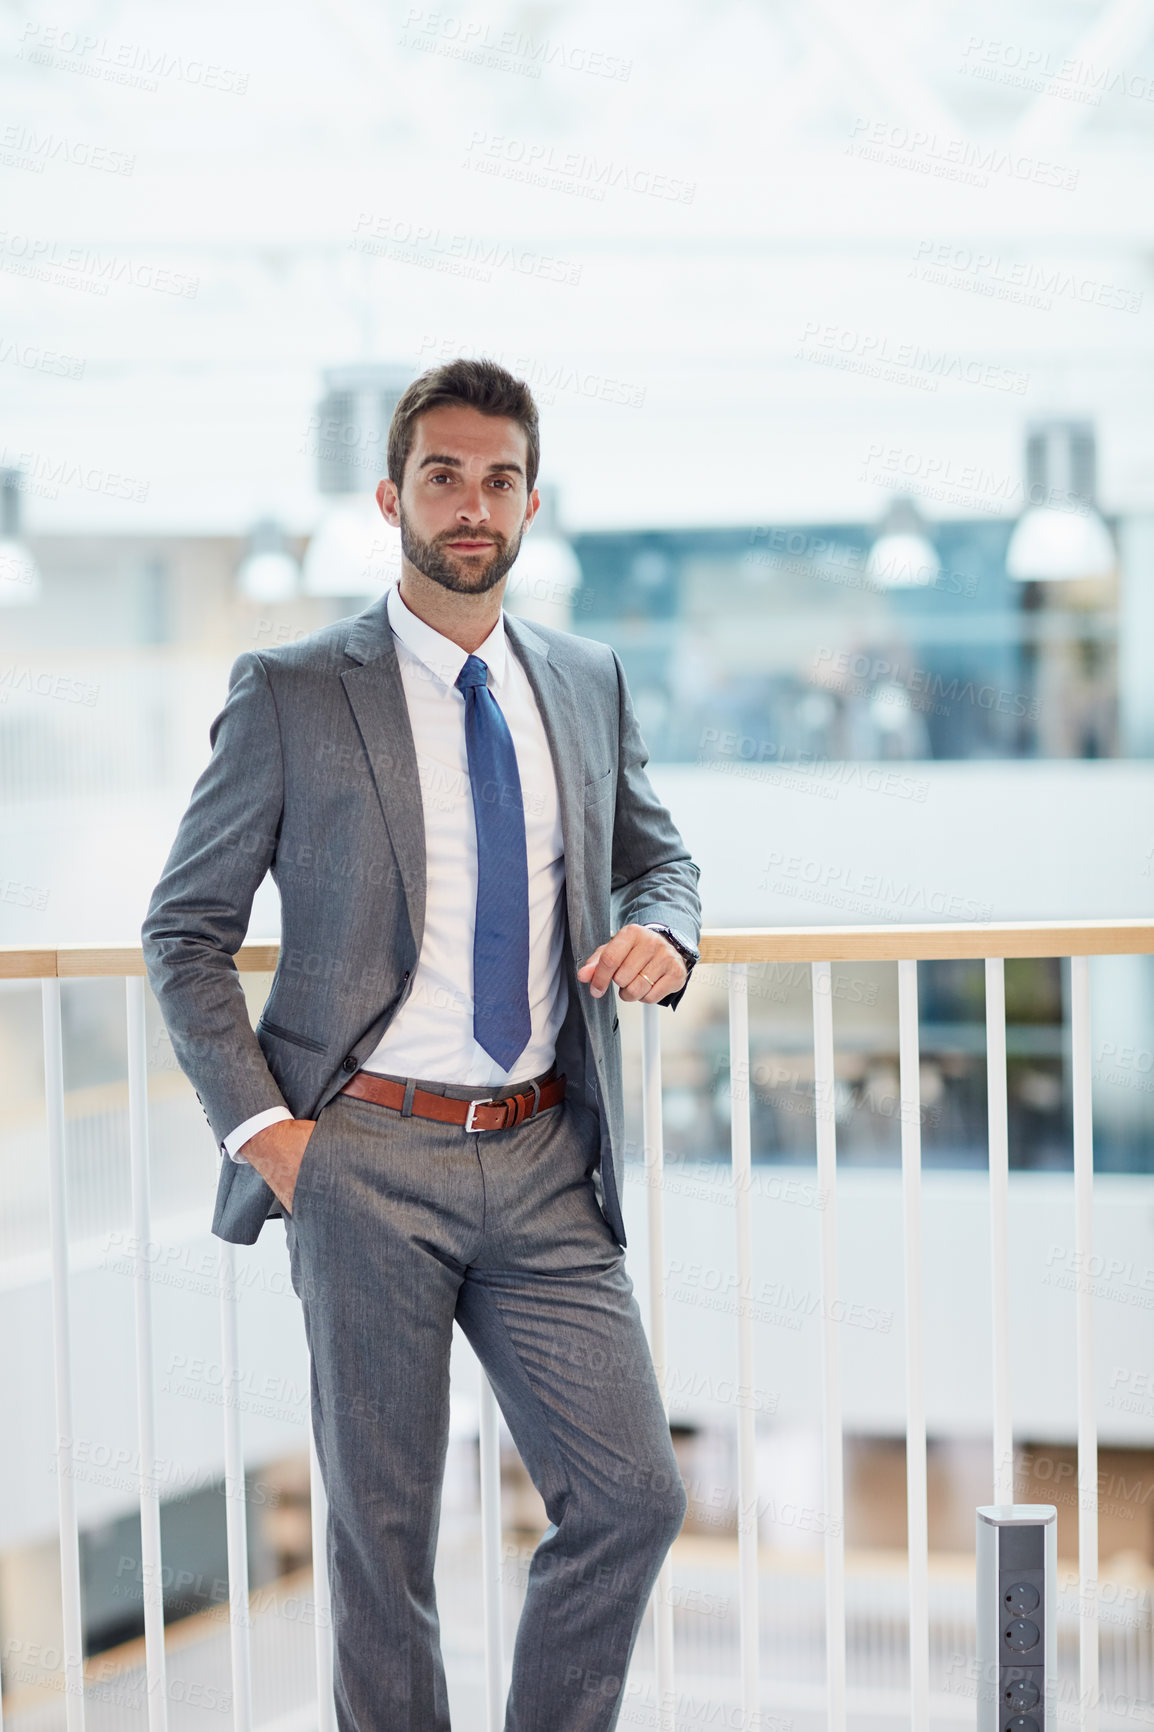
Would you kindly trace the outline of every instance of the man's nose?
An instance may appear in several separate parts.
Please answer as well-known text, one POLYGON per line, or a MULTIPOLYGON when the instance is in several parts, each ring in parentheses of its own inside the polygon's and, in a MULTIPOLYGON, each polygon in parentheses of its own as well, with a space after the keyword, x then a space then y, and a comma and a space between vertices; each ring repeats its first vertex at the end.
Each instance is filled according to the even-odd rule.
POLYGON ((481 484, 466 482, 458 506, 458 516, 472 523, 486 521, 490 515, 481 484))

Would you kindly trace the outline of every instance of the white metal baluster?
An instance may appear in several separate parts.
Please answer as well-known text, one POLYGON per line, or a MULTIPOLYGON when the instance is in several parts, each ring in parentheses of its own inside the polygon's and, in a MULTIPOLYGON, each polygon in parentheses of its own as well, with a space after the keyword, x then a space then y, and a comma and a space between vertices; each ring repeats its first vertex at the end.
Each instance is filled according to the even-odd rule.
POLYGON ((73 1433, 66 1160, 60 981, 53 978, 42 980, 42 1009, 49 1189, 49 1220, 51 1249, 53 1360, 57 1433, 56 1451, 64 1649, 65 1724, 68 1732, 83 1732, 85 1721, 83 1641, 77 1513, 73 1474, 73 1433))
POLYGON ((821 1211, 821 1274, 823 1402, 823 1466, 826 1524, 825 1547, 825 1578, 828 1732, 846 1732, 846 1642, 843 1454, 838 1327, 835 1316, 838 1293, 837 1254, 835 1086, 832 1005, 832 970, 829 962, 812 963, 815 1111, 818 1185, 823 1204, 821 1211))
POLYGON ((904 1214, 907 1439, 906 1450, 909 1612, 910 1718, 914 1732, 924 1732, 929 1724, 928 1523, 924 1377, 920 1101, 920 1059, 917 964, 913 959, 898 961, 902 1181, 904 1214))
POLYGON ((152 1473, 156 1457, 155 1387, 152 1328, 150 1243, 151 1232, 148 1101, 148 1057, 146 1023, 146 982, 141 975, 126 978, 126 1004, 130 1157, 134 1244, 134 1309, 140 1479, 141 1548, 149 1725, 151 1732, 167 1732, 167 1702, 160 1515, 160 1489, 152 1473))
POLYGON ((752 1310, 753 1272, 751 1210, 751 1093, 747 963, 729 965, 729 1004, 731 1131, 731 1153, 734 1200, 738 1291, 738 1371, 739 1397, 737 1414, 740 1647, 743 1708, 747 1727, 759 1723, 759 1637, 758 1510, 753 1388, 754 1378, 754 1343, 752 1310))
POLYGON ((495 1394, 485 1372, 480 1369, 479 1439, 480 1458, 483 1602, 486 1687, 486 1721, 488 1732, 499 1732, 504 1722, 505 1697, 502 1616, 501 1552, 502 1542, 499 1409, 495 1394))
POLYGON ((226 1500, 226 1532, 230 1604, 230 1644, 233 1690, 233 1723, 235 1732, 252 1732, 251 1637, 247 1553, 247 1507, 240 1406, 239 1331, 239 1292, 236 1280, 236 1246, 230 1241, 220 1240, 218 1256, 218 1278, 220 1283, 222 1351, 224 1382, 224 1428, 226 1500))
MULTIPOLYGON (((660 1007, 652 1004, 642 1005, 642 1133, 646 1181, 648 1246, 649 1340, 660 1394, 665 1405, 668 1369, 665 1300, 665 1269, 663 1199, 663 1133, 660 1007)), ((672 1732, 673 1716, 667 1705, 673 1698, 673 1637, 672 1562, 668 1552, 659 1571, 653 1598, 654 1642, 657 1723, 664 1732, 672 1732)))
POLYGON ((335 1707, 333 1691, 333 1644, 331 1594, 328 1570, 327 1539, 327 1500, 310 1415, 309 1432, 310 1479, 310 1502, 315 1630, 314 1641, 317 1680, 318 1732, 336 1732, 335 1707))
POLYGON ((988 958, 985 963, 990 1228, 992 1299, 993 1429, 993 1503, 1012 1504, 1014 1500, 1014 1479, 1010 1345, 1008 1205, 1008 1127, 1004 959, 988 958))
POLYGON ((1094 1292, 1090 1272, 1093 1249, 1093 1130, 1092 1119, 1089 957, 1071 957, 1071 1050, 1075 1227, 1075 1266, 1079 1270, 1076 1319, 1079 1516, 1080 1691, 1082 1732, 1096 1732, 1099 1724, 1098 1501, 1098 1453, 1094 1343, 1094 1292))

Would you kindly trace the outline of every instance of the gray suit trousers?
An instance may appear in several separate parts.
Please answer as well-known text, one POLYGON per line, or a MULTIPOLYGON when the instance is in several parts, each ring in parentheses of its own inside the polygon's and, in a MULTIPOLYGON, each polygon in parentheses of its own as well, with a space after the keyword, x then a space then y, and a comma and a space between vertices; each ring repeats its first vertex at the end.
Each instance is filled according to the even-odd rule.
MULTIPOLYGON (((339 1732, 446 1732, 450 1725, 432 1578, 448 1435, 450 1342, 455 1319, 486 1371, 524 1463, 541 1495, 551 1524, 533 1554, 515 1648, 504 1732, 607 1732, 617 1724, 630 1657, 657 1572, 684 1519, 686 1501, 632 1284, 592 1184, 601 1141, 597 1119, 573 1098, 513 1129, 474 1134, 338 1093, 323 1109, 305 1150, 286 1227, 293 1285, 302 1303, 311 1361, 313 1427, 329 1505, 327 1551, 333 1605, 335 1702, 339 1732)), ((484 1089, 441 1089, 455 1096, 482 1096, 484 1089)))

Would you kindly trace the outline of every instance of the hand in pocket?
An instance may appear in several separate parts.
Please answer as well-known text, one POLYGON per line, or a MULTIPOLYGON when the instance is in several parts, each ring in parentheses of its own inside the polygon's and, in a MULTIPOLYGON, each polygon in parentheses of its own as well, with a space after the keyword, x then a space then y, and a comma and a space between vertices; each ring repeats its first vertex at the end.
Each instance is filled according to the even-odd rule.
POLYGON ((296 1182, 303 1156, 317 1121, 310 1119, 280 1120, 267 1126, 244 1144, 242 1151, 272 1189, 284 1208, 291 1214, 296 1182))

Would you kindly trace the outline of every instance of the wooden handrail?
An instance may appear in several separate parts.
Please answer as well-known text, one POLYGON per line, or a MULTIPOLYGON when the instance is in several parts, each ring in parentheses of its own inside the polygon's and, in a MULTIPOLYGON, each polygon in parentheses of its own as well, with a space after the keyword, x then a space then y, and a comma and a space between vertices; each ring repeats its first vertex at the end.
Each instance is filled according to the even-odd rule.
MULTIPOLYGON (((753 928, 706 928, 701 935, 702 963, 925 960, 1154 954, 1154 917, 1149 919, 899 925, 753 928)), ((0 979, 120 977, 145 973, 141 946, 109 943, 38 948, 0 947, 0 979)), ((277 965, 278 944, 243 945, 234 958, 241 972, 272 972, 277 965)))
POLYGON ((772 928, 712 928, 702 932, 702 962, 890 961, 1154 954, 1154 918, 1122 920, 1069 920, 1063 921, 772 928))

